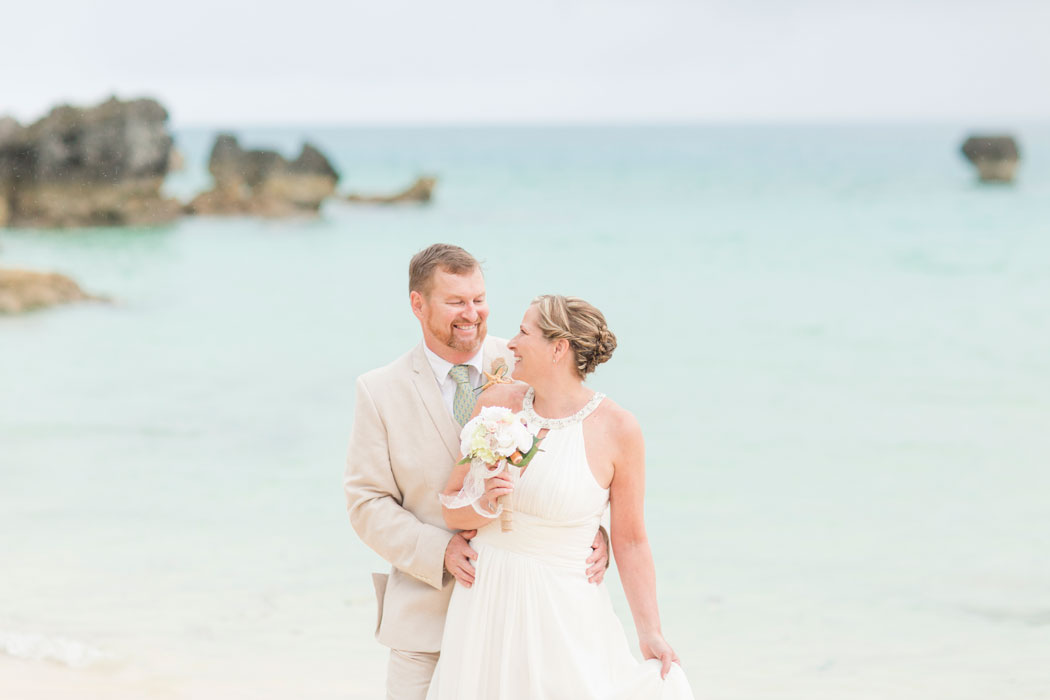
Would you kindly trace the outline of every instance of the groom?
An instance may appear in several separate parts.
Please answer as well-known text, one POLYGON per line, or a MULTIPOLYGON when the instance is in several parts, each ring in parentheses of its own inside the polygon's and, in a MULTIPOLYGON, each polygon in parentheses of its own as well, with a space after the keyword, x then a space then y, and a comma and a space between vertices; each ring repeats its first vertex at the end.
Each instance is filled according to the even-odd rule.
MULTIPOLYGON (((459 455, 459 431, 473 411, 477 388, 498 359, 513 367, 513 357, 502 340, 486 337, 488 311, 483 273, 477 259, 458 246, 435 244, 414 255, 409 266, 410 305, 421 325, 423 342, 389 365, 366 373, 357 379, 355 417, 351 435, 344 486, 351 523, 361 539, 393 566, 389 575, 373 574, 378 601, 377 641, 391 649, 387 677, 387 700, 424 700, 438 658, 447 607, 456 580, 468 587, 473 584, 475 553, 468 541, 476 532, 453 533, 446 529, 438 498, 459 455)), ((590 581, 600 583, 608 561, 608 544, 600 533, 588 562, 590 581)))

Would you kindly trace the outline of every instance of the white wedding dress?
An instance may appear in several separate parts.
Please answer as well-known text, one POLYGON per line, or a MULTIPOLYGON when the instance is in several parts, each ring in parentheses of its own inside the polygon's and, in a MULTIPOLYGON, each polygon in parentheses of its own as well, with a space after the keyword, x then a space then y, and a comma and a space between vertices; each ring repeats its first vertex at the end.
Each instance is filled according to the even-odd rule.
POLYGON ((586 459, 582 423, 604 397, 598 393, 581 411, 568 419, 550 420, 537 417, 531 407, 531 389, 523 407, 530 425, 550 428, 539 453, 522 473, 511 498, 513 531, 503 532, 498 519, 480 529, 471 543, 478 553, 474 586, 455 585, 445 625, 440 658, 426 700, 693 700, 685 674, 676 663, 665 680, 661 679, 659 660, 637 661, 632 655, 623 629, 613 610, 606 586, 588 583, 585 563, 610 495, 596 482, 586 459))

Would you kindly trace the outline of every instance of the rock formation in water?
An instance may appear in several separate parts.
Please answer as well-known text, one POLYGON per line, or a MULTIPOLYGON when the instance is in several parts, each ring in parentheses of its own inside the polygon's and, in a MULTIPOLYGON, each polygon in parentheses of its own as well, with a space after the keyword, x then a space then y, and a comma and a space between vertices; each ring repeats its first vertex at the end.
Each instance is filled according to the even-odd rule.
POLYGON ((1007 135, 997 136, 975 135, 967 139, 962 146, 962 151, 966 158, 977 167, 980 180, 984 182, 1010 182, 1014 180, 1016 168, 1020 157, 1019 150, 1013 137, 1007 135))
POLYGON ((275 151, 242 149, 234 135, 220 134, 217 138, 209 158, 209 170, 215 182, 214 188, 195 197, 186 208, 189 213, 208 215, 256 215, 273 217, 317 212, 323 200, 334 193, 339 176, 326 157, 314 146, 305 143, 299 156, 290 162, 275 151))
POLYGON ((401 204, 405 203, 416 204, 425 204, 431 201, 434 187, 438 181, 435 177, 420 177, 407 189, 391 195, 363 195, 352 193, 346 196, 347 201, 358 203, 391 204, 401 204))
POLYGON ((0 227, 8 226, 12 217, 13 193, 15 179, 14 174, 14 152, 10 153, 5 148, 5 144, 13 143, 22 136, 23 127, 14 119, 10 117, 0 117, 0 227))
POLYGON ((121 101, 115 98, 94 107, 80 108, 65 105, 54 108, 47 116, 24 128, 11 118, 0 120, 0 225, 43 227, 69 227, 99 225, 146 225, 167 222, 179 216, 181 207, 176 200, 163 197, 160 192, 169 164, 172 139, 166 128, 167 112, 158 102, 148 99, 121 101))
POLYGON ((104 299, 87 294, 72 279, 60 274, 17 269, 0 269, 0 314, 13 314, 75 301, 103 301, 104 299))

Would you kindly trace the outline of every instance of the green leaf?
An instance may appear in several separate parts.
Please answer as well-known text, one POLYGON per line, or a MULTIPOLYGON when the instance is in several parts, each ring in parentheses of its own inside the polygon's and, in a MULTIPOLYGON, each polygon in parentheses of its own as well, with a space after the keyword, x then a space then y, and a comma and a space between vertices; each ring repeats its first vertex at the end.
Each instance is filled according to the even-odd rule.
POLYGON ((533 445, 525 455, 523 455, 522 459, 516 466, 523 468, 528 465, 538 452, 544 451, 538 448, 543 439, 544 438, 533 436, 533 445))

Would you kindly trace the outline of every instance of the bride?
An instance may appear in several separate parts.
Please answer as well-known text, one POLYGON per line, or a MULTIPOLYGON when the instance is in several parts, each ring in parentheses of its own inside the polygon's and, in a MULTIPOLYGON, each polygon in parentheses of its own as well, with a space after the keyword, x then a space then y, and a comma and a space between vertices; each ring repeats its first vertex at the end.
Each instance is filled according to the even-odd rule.
MULTIPOLYGON (((478 553, 473 587, 456 586, 449 607, 438 665, 427 696, 427 700, 636 699, 691 700, 692 694, 675 652, 661 634, 653 563, 643 520, 644 450, 641 429, 631 413, 583 385, 584 378, 612 355, 617 343, 599 310, 579 298, 548 295, 537 298, 525 313, 518 335, 507 344, 515 357, 514 376, 520 383, 493 386, 478 398, 475 415, 485 406, 504 406, 523 411, 530 428, 540 429, 541 451, 513 482, 503 474, 486 480, 486 492, 474 503, 442 510, 449 528, 479 530, 471 543, 478 553), (646 662, 639 664, 633 657, 604 585, 589 585, 584 564, 603 513, 610 503, 612 548, 646 662), (502 531, 497 516, 500 496, 513 511, 513 530, 502 531)), ((454 504, 470 465, 458 465, 452 472, 442 500, 454 504)))

